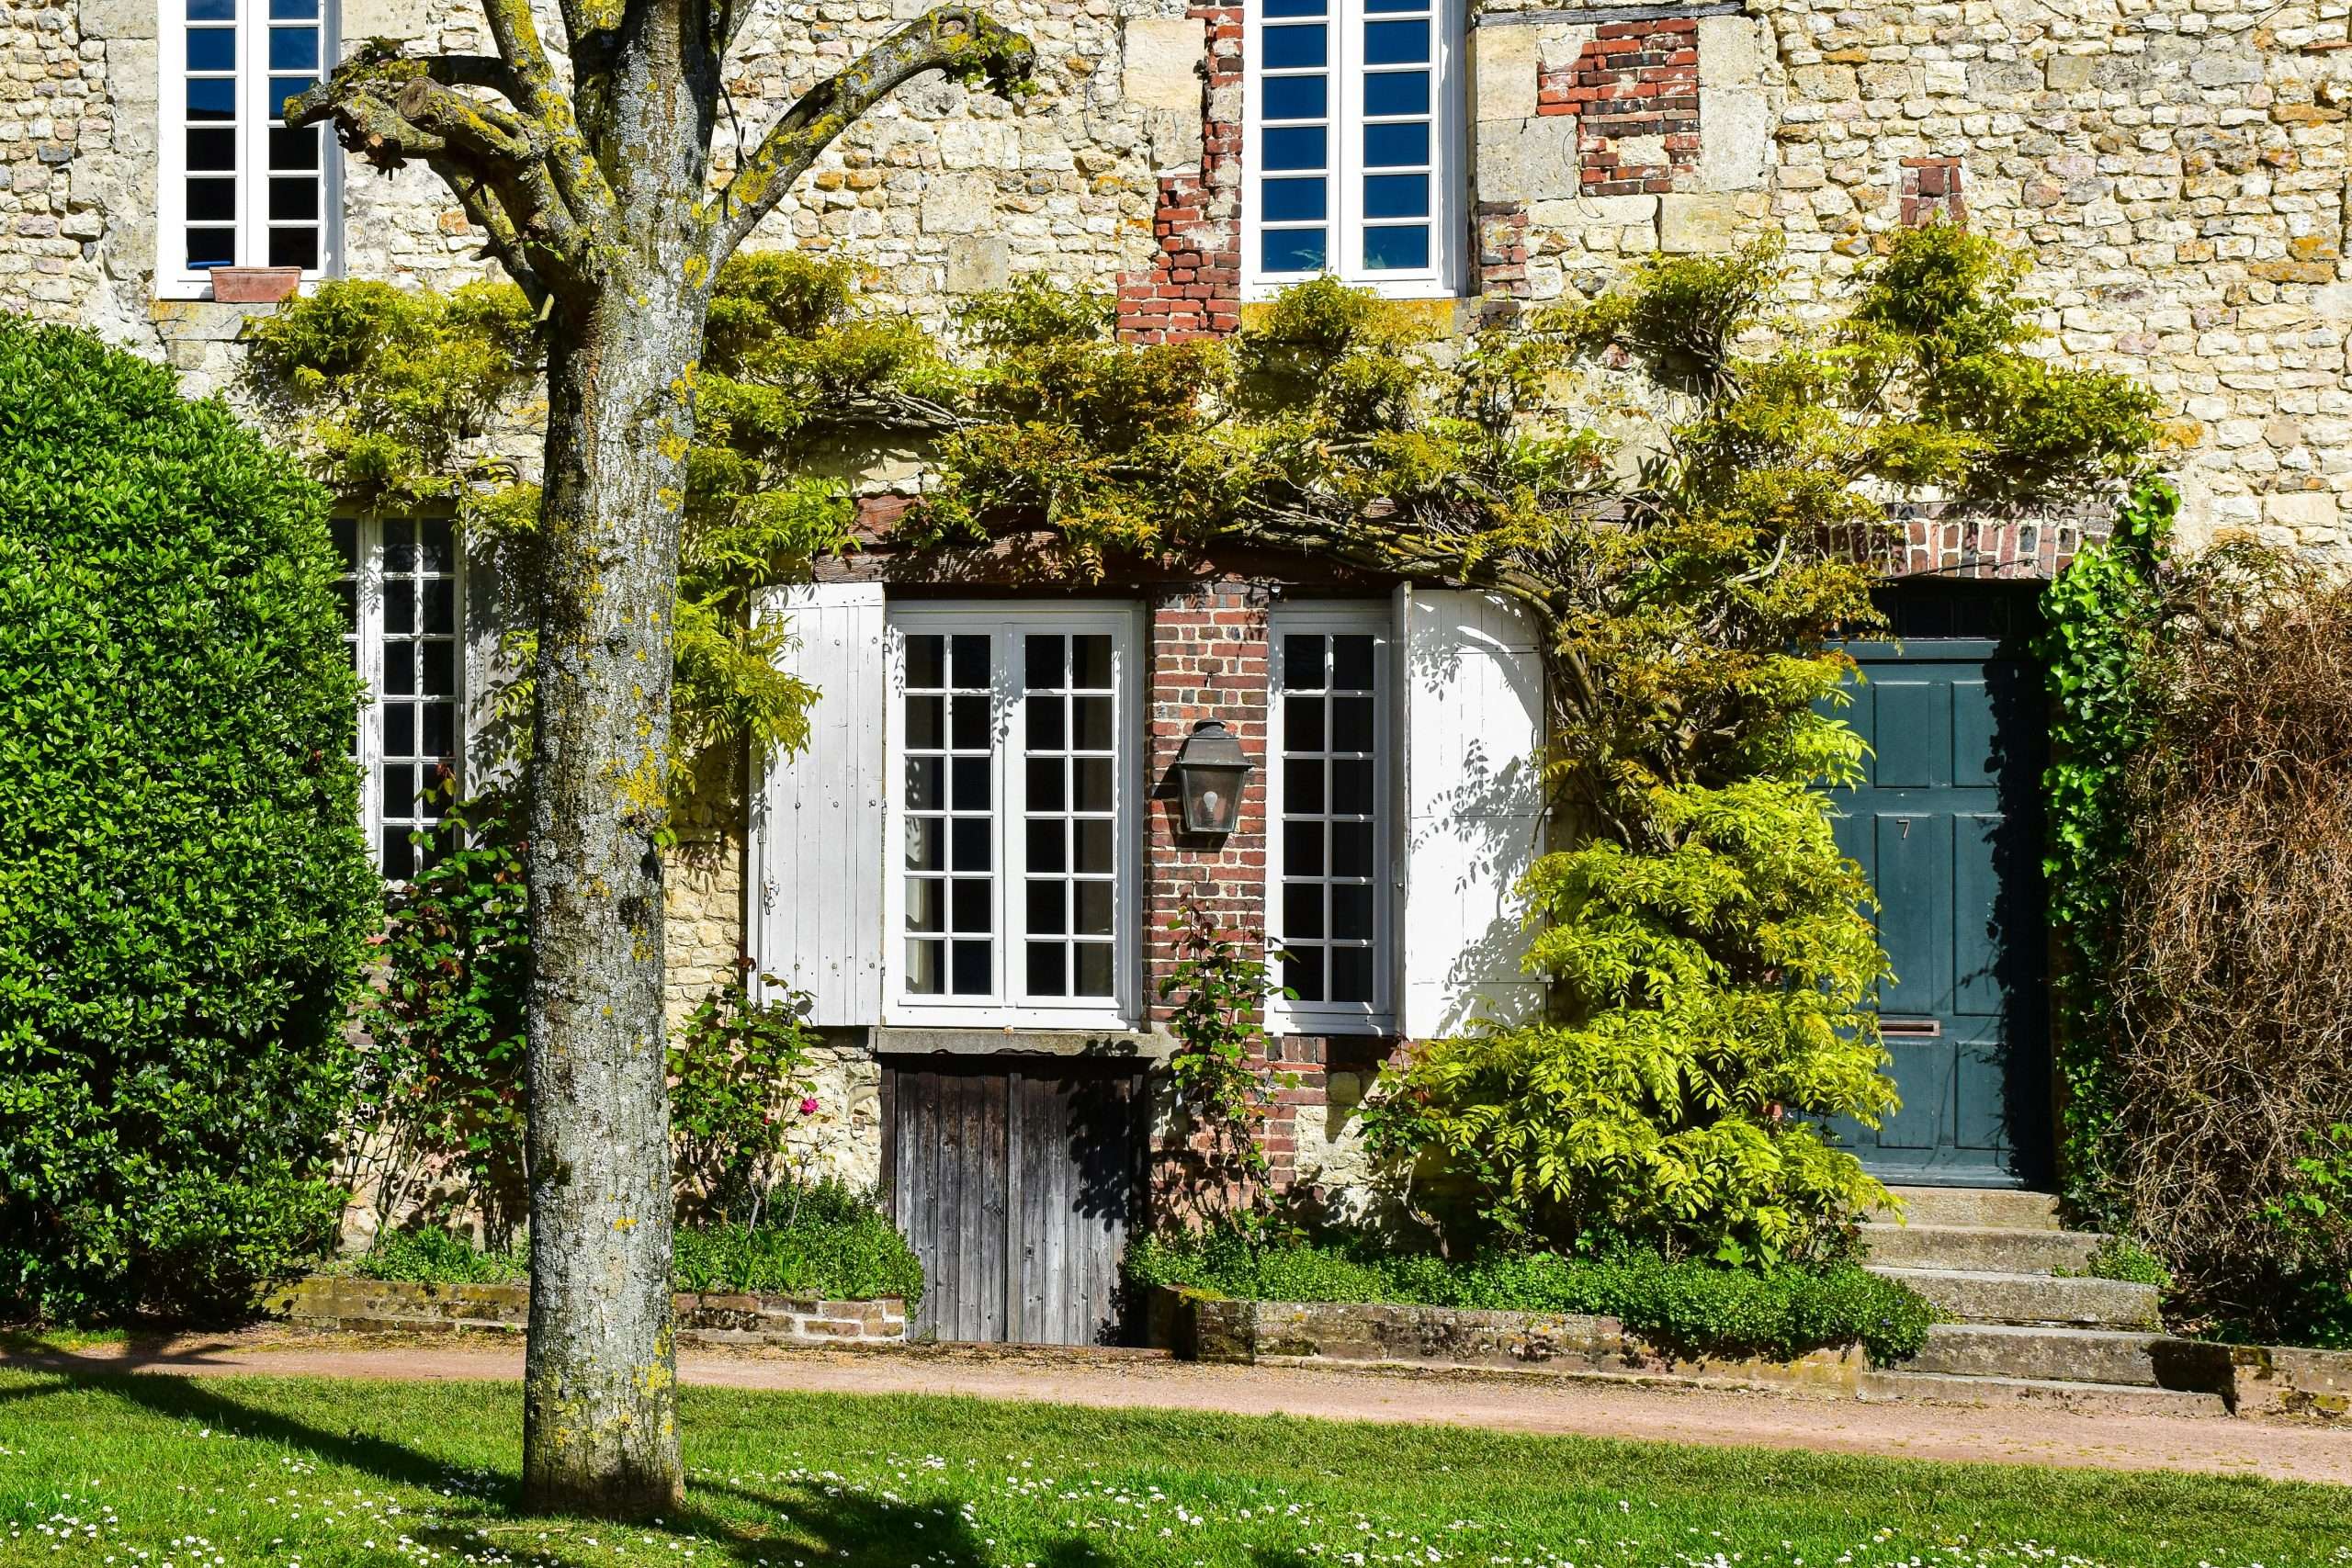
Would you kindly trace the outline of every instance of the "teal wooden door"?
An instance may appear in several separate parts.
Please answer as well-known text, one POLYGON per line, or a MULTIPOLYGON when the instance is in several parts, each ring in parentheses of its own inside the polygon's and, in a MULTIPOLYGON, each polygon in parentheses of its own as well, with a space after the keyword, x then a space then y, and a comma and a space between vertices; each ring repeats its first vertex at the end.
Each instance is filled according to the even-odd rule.
POLYGON ((2031 1185, 2048 1175, 2050 1100, 2039 799, 2045 736, 2043 684, 2009 622, 2031 609, 1988 588, 1980 603, 1943 594, 1894 600, 1894 617, 1903 641, 1849 645, 1863 676, 1844 716, 1871 749, 1860 786, 1837 792, 1838 842, 1864 869, 1880 897, 1879 930, 1896 976, 1883 987, 1878 1006, 1902 1105, 1875 1131, 1849 1122, 1840 1131, 1881 1179, 1953 1185, 2031 1185))

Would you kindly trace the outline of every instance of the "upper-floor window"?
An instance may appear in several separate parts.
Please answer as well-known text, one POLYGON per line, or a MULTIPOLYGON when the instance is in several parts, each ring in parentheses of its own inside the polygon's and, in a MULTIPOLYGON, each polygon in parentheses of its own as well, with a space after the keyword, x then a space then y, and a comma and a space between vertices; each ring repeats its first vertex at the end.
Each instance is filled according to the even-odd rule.
POLYGON ((897 782, 888 816, 886 863, 891 866, 886 968, 889 1014, 895 1021, 1121 1028, 1133 1011, 1136 900, 1133 846, 1140 791, 1135 779, 1134 614, 1124 607, 1018 606, 894 608, 890 623, 890 774, 897 782))
POLYGON ((1281 979, 1288 994, 1269 1004, 1272 1027, 1295 1032, 1383 1032, 1394 1022, 1390 937, 1397 846, 1392 807, 1394 680, 1386 607, 1295 606, 1279 610, 1271 624, 1268 926, 1272 944, 1282 953, 1281 979))
POLYGON ((336 45, 335 0, 163 0, 157 288, 164 295, 203 297, 212 270, 221 266, 299 266, 310 276, 332 271, 338 242, 336 160, 323 127, 288 130, 280 115, 285 98, 311 88, 333 62, 336 45))
POLYGON ((1462 218, 1461 0, 1251 0, 1245 49, 1247 112, 1244 203, 1245 275, 1254 293, 1326 273, 1394 296, 1430 296, 1453 290, 1462 218))
POLYGON ((455 781, 462 765, 460 558, 448 519, 337 518, 331 526, 345 570, 341 583, 345 640, 355 668, 372 698, 360 716, 356 747, 362 770, 362 822, 385 877, 402 882, 435 860, 444 847, 437 833, 448 798, 444 780, 455 781))

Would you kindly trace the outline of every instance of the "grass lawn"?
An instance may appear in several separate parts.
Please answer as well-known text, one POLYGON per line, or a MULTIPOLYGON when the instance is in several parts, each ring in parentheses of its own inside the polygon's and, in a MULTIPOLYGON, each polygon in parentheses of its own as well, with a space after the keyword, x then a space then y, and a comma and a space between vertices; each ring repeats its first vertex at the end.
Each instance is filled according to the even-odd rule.
POLYGON ((950 1563, 1070 1568, 1269 1568, 1292 1563, 1524 1565, 1540 1568, 1702 1563, 1907 1568, 1911 1564, 2352 1565, 2352 1492, 2241 1480, 1972 1466, 1170 1413, 1124 1413, 943 1399, 684 1391, 688 1506, 656 1528, 519 1520, 510 1511, 519 1455, 519 1395, 514 1385, 131 1377, 93 1381, 0 1371, 0 1563, 110 1563, 144 1568, 335 1568, 346 1564, 665 1564, 672 1568, 931 1568, 950 1563))

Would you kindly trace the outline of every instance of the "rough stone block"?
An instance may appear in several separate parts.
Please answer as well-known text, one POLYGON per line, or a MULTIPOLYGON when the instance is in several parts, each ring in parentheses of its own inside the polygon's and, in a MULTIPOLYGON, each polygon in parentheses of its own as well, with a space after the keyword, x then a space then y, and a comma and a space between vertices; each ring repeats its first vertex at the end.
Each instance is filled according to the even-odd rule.
POLYGON ((1125 101, 1139 107, 1189 111, 1196 120, 1201 112, 1204 83, 1201 69, 1205 57, 1205 33, 1199 19, 1178 17, 1130 17, 1124 26, 1121 90, 1125 101))
POLYGON ((2044 61, 2044 77, 2048 88, 2054 92, 2075 92, 2084 90, 2092 84, 2097 57, 2084 54, 2057 54, 2044 61))
POLYGON ((1575 196, 1580 187, 1577 117, 1556 116, 1518 120, 1484 121, 1477 127, 1477 195, 1481 201, 1516 201, 1527 203, 1575 196))
POLYGON ((413 0, 343 0, 340 14, 340 33, 346 55, 357 41, 379 38, 400 40, 420 39, 427 36, 443 14, 436 8, 415 4, 413 0))
POLYGON ((2199 51, 2189 65, 2190 81, 2199 86, 2215 87, 2255 85, 2264 80, 2264 65, 2260 55, 2218 48, 2207 48, 2199 51))
POLYGON ((1851 65, 1825 63, 1800 67, 1792 72, 1792 82, 1800 96, 1817 103, 1850 100, 1858 96, 1858 79, 1851 65))
POLYGON ((1011 277, 1011 254, 1009 243, 1001 237, 990 235, 959 235, 949 242, 944 284, 950 294, 973 294, 991 291, 1008 287, 1011 277))
POLYGON ((1772 116, 1769 92, 1761 87, 1702 87, 1700 95, 1702 134, 1698 161, 1699 185, 1703 191, 1761 189, 1768 180, 1770 164, 1772 116))
POLYGON ((922 231, 933 233, 972 234, 988 225, 993 212, 996 193, 993 180, 983 174, 946 174, 933 178, 921 199, 920 219, 922 231))
POLYGON ((1477 28, 1470 36, 1473 118, 1478 121, 1516 120, 1535 118, 1540 62, 1540 41, 1537 29, 1523 26, 1496 26, 1477 28))
POLYGON ((2330 532, 2338 526, 2341 507, 2335 495, 2325 491, 2303 491, 2267 496, 2264 502, 2264 516, 2272 524, 2307 533, 2330 532))
POLYGON ((1737 242, 1740 214, 1735 204, 1724 197, 1707 195, 1669 195, 1659 197, 1658 248, 1668 254, 1718 252, 1731 249, 1737 242))
POLYGON ((1702 90, 1710 88, 1759 86, 1763 84, 1768 58, 1760 19, 1743 15, 1719 15, 1697 18, 1699 82, 1702 90))

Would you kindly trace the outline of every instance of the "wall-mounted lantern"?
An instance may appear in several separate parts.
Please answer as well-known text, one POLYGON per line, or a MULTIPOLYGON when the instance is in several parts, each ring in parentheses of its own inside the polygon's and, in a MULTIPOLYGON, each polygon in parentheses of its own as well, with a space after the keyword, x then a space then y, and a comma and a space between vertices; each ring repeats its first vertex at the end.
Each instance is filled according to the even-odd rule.
POLYGON ((1233 833, 1239 820, 1240 799, 1246 776, 1251 767, 1237 738, 1220 721, 1201 722, 1182 744, 1172 767, 1178 782, 1184 831, 1191 834, 1222 836, 1233 833))

